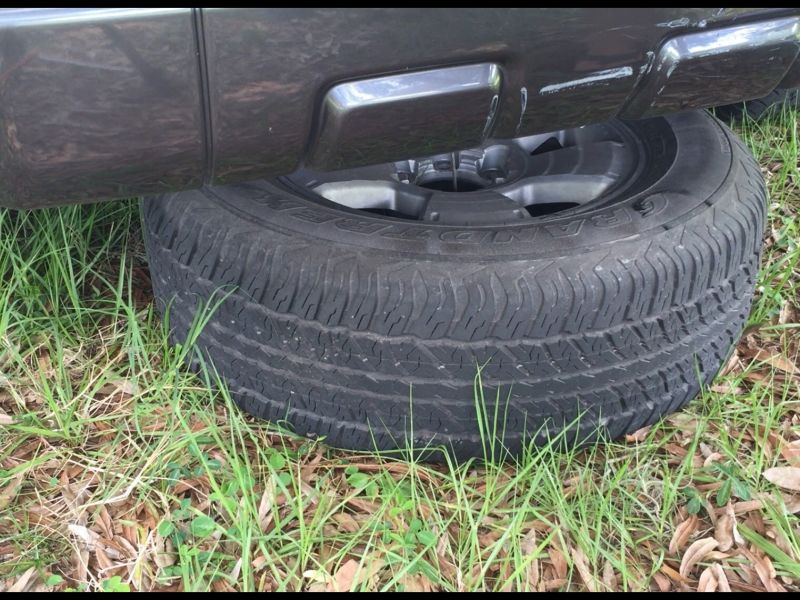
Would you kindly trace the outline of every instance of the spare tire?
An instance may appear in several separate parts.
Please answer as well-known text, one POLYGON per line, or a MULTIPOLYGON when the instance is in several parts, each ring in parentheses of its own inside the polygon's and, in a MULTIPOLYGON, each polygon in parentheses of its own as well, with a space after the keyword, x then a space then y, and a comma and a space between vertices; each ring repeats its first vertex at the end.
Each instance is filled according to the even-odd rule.
MULTIPOLYGON (((414 208, 403 214, 401 203, 367 206, 368 187, 348 176, 332 176, 324 198, 314 177, 278 179, 171 194, 143 199, 146 240, 156 299, 168 316, 175 341, 184 342, 201 305, 224 296, 197 338, 196 347, 225 379, 236 402, 249 413, 290 426, 298 434, 323 437, 333 446, 360 449, 443 446, 458 458, 481 455, 498 440, 512 453, 565 432, 565 439, 582 441, 634 431, 683 406, 718 372, 748 317, 759 260, 765 216, 765 188, 757 165, 739 138, 704 110, 633 122, 617 122, 525 140, 521 145, 539 175, 527 173, 521 191, 495 177, 486 190, 442 193, 440 182, 425 189, 421 180, 386 184, 396 195, 420 188, 437 198, 437 211, 414 208), (512 199, 519 215, 502 204, 501 196, 512 199), (613 185, 596 184, 604 175, 613 185), (480 217, 481 205, 492 209, 480 217)), ((425 170, 426 161, 416 161, 417 176, 425 170)))

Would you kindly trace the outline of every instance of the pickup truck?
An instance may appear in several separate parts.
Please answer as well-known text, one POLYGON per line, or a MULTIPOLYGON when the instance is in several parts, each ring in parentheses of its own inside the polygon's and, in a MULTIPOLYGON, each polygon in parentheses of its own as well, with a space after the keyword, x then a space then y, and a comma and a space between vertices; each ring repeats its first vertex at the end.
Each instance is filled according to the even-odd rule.
POLYGON ((156 300, 169 321, 175 343, 192 343, 198 360, 212 362, 244 410, 347 448, 444 448, 459 458, 479 455, 489 437, 513 453, 556 436, 579 443, 636 430, 689 402, 723 365, 747 318, 757 275, 765 213, 765 188, 757 166, 740 140, 705 108, 751 100, 800 86, 800 8, 398 8, 104 9, 0 9, 0 205, 19 210, 142 195, 142 213, 156 300))

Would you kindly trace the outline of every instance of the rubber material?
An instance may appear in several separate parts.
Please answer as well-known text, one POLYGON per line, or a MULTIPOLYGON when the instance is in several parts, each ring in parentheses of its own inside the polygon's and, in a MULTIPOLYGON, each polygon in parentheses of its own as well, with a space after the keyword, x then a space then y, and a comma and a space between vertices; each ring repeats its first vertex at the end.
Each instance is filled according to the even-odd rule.
POLYGON ((770 115, 783 110, 784 106, 795 110, 800 104, 800 90, 796 88, 789 89, 776 89, 765 97, 745 102, 717 107, 714 109, 717 117, 727 123, 742 120, 745 114, 751 119, 757 121, 770 115))
POLYGON ((155 294, 178 341, 184 340, 200 304, 229 292, 198 337, 197 344, 226 379, 237 402, 249 413, 288 424, 299 434, 322 435, 334 446, 365 449, 443 444, 457 457, 482 456, 487 435, 478 424, 500 415, 496 436, 514 454, 530 440, 539 443, 566 428, 569 438, 585 442, 599 435, 619 436, 648 424, 689 402, 720 368, 747 319, 758 266, 765 216, 765 189, 757 165, 746 148, 726 127, 703 110, 631 123, 648 157, 648 166, 623 195, 597 206, 571 210, 515 226, 451 227, 397 220, 318 204, 272 181, 153 197, 142 201, 155 294), (480 364, 484 400, 476 402, 475 376, 480 364))

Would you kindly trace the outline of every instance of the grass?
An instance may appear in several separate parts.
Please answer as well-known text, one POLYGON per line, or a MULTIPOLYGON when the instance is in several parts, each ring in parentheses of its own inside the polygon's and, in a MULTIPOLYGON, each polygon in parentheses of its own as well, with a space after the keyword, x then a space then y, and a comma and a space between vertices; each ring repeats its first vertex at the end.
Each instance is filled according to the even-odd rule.
POLYGON ((195 376, 183 366, 186 347, 169 347, 166 330, 152 306, 136 201, 128 201, 27 212, 0 211, 0 589, 149 590, 646 590, 730 588, 753 591, 800 588, 800 482, 800 380, 800 238, 797 115, 787 112, 765 124, 745 123, 737 128, 761 162, 771 195, 770 222, 757 298, 746 333, 722 375, 684 411, 627 438, 578 451, 557 451, 555 444, 527 454, 514 464, 473 463, 432 466, 373 454, 335 451, 248 417, 236 408, 210 368, 195 376))

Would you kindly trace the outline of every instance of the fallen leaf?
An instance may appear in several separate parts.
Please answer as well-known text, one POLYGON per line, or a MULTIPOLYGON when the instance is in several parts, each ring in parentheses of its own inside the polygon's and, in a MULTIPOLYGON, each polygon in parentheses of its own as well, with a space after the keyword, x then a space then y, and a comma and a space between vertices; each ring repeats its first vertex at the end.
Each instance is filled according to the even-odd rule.
POLYGON ((697 530, 698 518, 696 515, 690 515, 687 519, 682 522, 676 529, 670 542, 668 549, 670 554, 677 554, 685 545, 692 534, 697 530))
POLYGON ((614 592, 618 591, 618 583, 616 574, 615 574, 613 566, 609 560, 606 560, 603 567, 602 580, 607 591, 614 592))
POLYGON ((752 500, 748 501, 736 502, 733 507, 735 514, 743 514, 749 512, 753 510, 759 510, 763 508, 763 502, 760 500, 752 500))
MULTIPOLYGON (((447 558, 448 554, 452 557, 452 550, 450 547, 450 541, 448 533, 446 532, 439 536, 436 549, 436 554, 439 570, 443 577, 452 580, 459 578, 461 574, 454 564, 447 558)), ((525 553, 524 539, 522 549, 525 553)), ((527 568, 530 569, 530 564, 527 568)))
POLYGON ((173 565, 176 561, 174 553, 174 547, 172 541, 168 538, 164 538, 156 531, 153 541, 154 551, 154 561, 159 568, 165 568, 173 565))
POLYGON ((674 414, 667 420, 684 434, 693 434, 697 429, 698 424, 697 421, 697 417, 687 413, 680 412, 674 414))
POLYGON ((211 583, 212 591, 215 592, 223 592, 221 593, 229 592, 233 592, 236 590, 232 586, 225 581, 221 579, 217 579, 211 583))
POLYGON ((95 548, 95 558, 101 570, 108 570, 114 568, 114 564, 108 556, 98 544, 95 548))
POLYGON ((767 380, 767 376, 761 372, 755 371, 749 371, 745 376, 746 379, 754 383, 763 382, 767 380))
POLYGON ((793 442, 784 444, 783 444, 780 451, 782 456, 791 466, 800 467, 800 439, 793 442))
POLYGON ((800 492, 800 467, 774 467, 764 471, 763 475, 767 480, 781 488, 788 490, 800 492))
POLYGON ((272 510, 275 494, 275 487, 273 479, 271 477, 267 482, 265 491, 264 491, 260 500, 257 514, 260 527, 262 531, 266 531, 273 518, 272 510))
POLYGON ((755 355, 755 359, 769 364, 775 368, 791 375, 799 374, 800 369, 786 357, 779 353, 772 353, 762 348, 755 355))
POLYGON ((786 590, 776 581, 776 573, 774 567, 768 557, 764 556, 760 556, 742 547, 744 555, 749 558, 759 578, 765 589, 769 592, 781 592, 786 590))
POLYGON ((694 566, 713 550, 717 547, 718 543, 714 538, 709 537, 696 540, 686 551, 683 556, 679 570, 680 575, 686 577, 692 570, 694 566))
POLYGON ((423 574, 417 574, 415 575, 407 575, 401 578, 400 582, 403 586, 404 592, 419 592, 423 593, 427 592, 431 592, 435 590, 433 585, 423 574))
POLYGON ((707 498, 703 503, 708 517, 712 524, 712 525, 716 526, 717 514, 712 504, 710 499, 707 498))
POLYGON ((560 549, 552 547, 548 548, 548 555, 556 573, 556 579, 565 579, 568 571, 568 566, 563 554, 560 549))
POLYGON ((712 463, 717 462, 724 458, 724 455, 718 452, 714 452, 705 458, 703 465, 705 468, 709 467, 712 463))
POLYGON ((744 520, 744 524, 749 528, 756 532, 763 537, 766 535, 766 531, 764 521, 760 512, 756 511, 753 511, 749 513, 748 512, 744 520))
POLYGON ((688 578, 682 575, 667 564, 663 563, 660 569, 663 573, 673 581, 680 583, 686 583, 690 580, 688 578))
POLYGON ((257 572, 261 570, 265 567, 267 563, 267 558, 263 555, 259 555, 252 561, 251 565, 254 571, 257 572))
POLYGON ((353 585, 356 574, 359 568, 359 563, 353 559, 348 559, 336 572, 333 581, 327 585, 328 591, 342 592, 349 591, 353 585))
POLYGON ((343 531, 351 533, 355 533, 360 530, 360 526, 356 520, 352 515, 343 512, 333 515, 333 520, 338 524, 340 529, 343 531))
POLYGON ((661 592, 669 592, 672 588, 670 581, 671 580, 659 572, 653 573, 653 577, 658 587, 661 592))
POLYGON ((25 571, 14 584, 6 591, 11 592, 22 592, 26 590, 29 583, 32 583, 32 579, 31 579, 36 572, 36 567, 31 567, 25 571))
POLYGON ((88 578, 88 569, 89 553, 87 550, 73 546, 74 553, 72 557, 74 570, 74 579, 77 581, 86 581, 88 578))
POLYGON ((738 352, 735 348, 727 362, 721 370, 719 376, 721 377, 735 370, 738 370, 740 362, 738 352))
POLYGON ((715 393, 722 394, 727 394, 733 392, 735 392, 738 388, 733 387, 729 382, 723 382, 723 383, 711 385, 709 388, 709 390, 715 393))
POLYGON ((67 524, 68 530, 81 542, 86 550, 93 551, 95 548, 96 541, 99 537, 99 534, 90 530, 84 526, 72 523, 67 524))
POLYGON ((679 445, 673 443, 669 443, 664 445, 664 449, 666 450, 671 454, 675 455, 679 457, 685 457, 687 454, 687 450, 679 445))
POLYGON ((242 564, 242 560, 243 559, 239 558, 233 568, 230 574, 230 580, 237 581, 241 572, 242 564))
POLYGON ((800 316, 793 308, 788 298, 783 303, 779 315, 778 323, 781 324, 795 323, 800 320, 800 316))
POLYGON ((738 533, 736 519, 733 507, 729 502, 723 514, 716 520, 714 537, 718 543, 718 551, 725 552, 731 549, 735 543, 744 543, 744 541, 738 533))
POLYGON ((645 440, 652 426, 648 425, 639 429, 633 433, 625 435, 625 441, 629 443, 636 443, 641 442, 645 440))
POLYGON ((376 512, 380 509, 380 505, 376 503, 361 499, 357 498, 348 497, 345 501, 347 505, 359 511, 369 513, 371 514, 376 512))
POLYGON ((774 540, 776 546, 794 561, 798 563, 798 555, 793 546, 784 533, 780 529, 770 526, 766 532, 768 538, 774 540))
POLYGON ((138 391, 138 387, 135 382, 128 379, 122 380, 117 380, 110 382, 118 391, 124 394, 131 396, 135 395, 138 391))
POLYGON ((715 574, 712 567, 707 567, 701 574, 697 586, 697 592, 713 592, 717 590, 718 584, 715 574))
POLYGON ((96 521, 96 522, 104 537, 111 540, 114 536, 113 526, 111 518, 106 507, 103 505, 96 521))
POLYGON ((800 496, 796 495, 787 494, 783 494, 783 501, 787 512, 791 514, 796 514, 800 513, 800 496))
POLYGON ((588 566, 584 553, 577 547, 572 550, 572 557, 576 568, 588 591, 592 592, 596 592, 598 588, 596 581, 591 572, 588 566))
POLYGON ((25 477, 25 472, 20 472, 8 483, 0 494, 0 509, 2 509, 9 505, 12 499, 14 499, 25 477))
MULTIPOLYGON (((526 578, 528 591, 539 591, 540 585, 540 563, 538 557, 531 559, 526 568, 526 578)), ((532 556, 536 550, 537 546, 537 534, 535 529, 531 528, 529 532, 524 537, 521 542, 521 550, 524 557, 532 556)))
POLYGON ((732 592, 729 584, 728 579, 723 568, 719 563, 715 563, 712 567, 717 583, 717 590, 720 592, 732 592))

